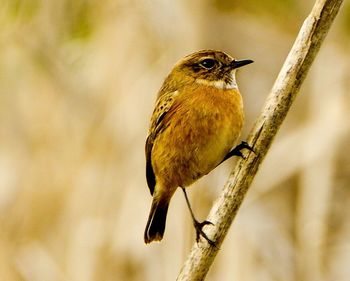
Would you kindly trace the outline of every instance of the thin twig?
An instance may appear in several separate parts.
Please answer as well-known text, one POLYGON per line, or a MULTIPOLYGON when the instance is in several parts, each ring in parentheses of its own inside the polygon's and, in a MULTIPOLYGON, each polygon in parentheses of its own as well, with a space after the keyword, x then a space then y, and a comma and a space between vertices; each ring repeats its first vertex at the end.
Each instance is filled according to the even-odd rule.
POLYGON ((187 260, 182 268, 177 280, 181 281, 186 280, 204 280, 205 277, 220 247, 252 181, 276 134, 287 114, 325 37, 343 1, 341 0, 317 0, 310 14, 306 19, 286 60, 277 78, 263 109, 248 138, 248 143, 253 147, 256 154, 249 152, 247 159, 238 161, 237 165, 224 187, 221 195, 215 203, 208 217, 208 221, 212 222, 215 226, 207 226, 205 230, 209 237, 215 242, 217 247, 212 247, 204 240, 194 244, 187 260))

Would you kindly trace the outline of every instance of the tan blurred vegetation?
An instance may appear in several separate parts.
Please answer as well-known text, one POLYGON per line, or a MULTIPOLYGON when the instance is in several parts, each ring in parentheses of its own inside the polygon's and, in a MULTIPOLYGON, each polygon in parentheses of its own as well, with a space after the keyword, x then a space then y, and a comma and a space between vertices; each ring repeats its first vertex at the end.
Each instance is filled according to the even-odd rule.
MULTIPOLYGON (((247 120, 244 136, 254 122, 302 22, 314 2, 310 0, 228 1, 215 0, 197 1, 113 1, 79 0, 75 1, 3 0, 0 6, 0 281, 174 280, 194 240, 194 236, 188 212, 180 191, 175 195, 170 208, 165 238, 161 244, 143 245, 143 232, 151 200, 144 176, 144 143, 156 93, 165 75, 179 58, 198 49, 210 48, 221 49, 239 58, 252 58, 255 63, 241 71, 238 78, 245 102, 247 120)), ((328 36, 300 94, 259 173, 207 279, 212 280, 350 280, 350 152, 350 106, 349 85, 350 55, 349 49, 350 5, 346 2, 328 36)), ((233 166, 232 161, 221 166, 189 190, 198 217, 204 219, 233 166)))

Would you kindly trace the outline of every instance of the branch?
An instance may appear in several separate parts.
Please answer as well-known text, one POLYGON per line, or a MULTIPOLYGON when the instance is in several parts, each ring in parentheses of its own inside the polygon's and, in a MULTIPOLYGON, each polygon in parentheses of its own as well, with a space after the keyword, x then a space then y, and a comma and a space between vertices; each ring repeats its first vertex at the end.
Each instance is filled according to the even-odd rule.
POLYGON ((250 152, 246 160, 240 159, 225 185, 222 193, 213 206, 207 220, 213 222, 214 226, 207 226, 205 230, 209 237, 216 242, 217 247, 213 247, 203 240, 193 246, 189 256, 182 269, 177 279, 178 281, 187 280, 203 280, 205 277, 220 247, 252 181, 274 138, 296 96, 317 53, 341 5, 342 0, 317 0, 310 14, 303 23, 295 42, 280 72, 270 93, 260 116, 256 122, 248 138, 248 143, 253 146, 256 154, 250 152))

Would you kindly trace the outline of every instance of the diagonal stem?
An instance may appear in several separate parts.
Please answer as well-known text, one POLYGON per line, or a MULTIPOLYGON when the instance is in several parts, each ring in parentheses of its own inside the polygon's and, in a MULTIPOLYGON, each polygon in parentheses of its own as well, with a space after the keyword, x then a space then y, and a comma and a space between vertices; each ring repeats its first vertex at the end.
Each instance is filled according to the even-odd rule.
POLYGON ((333 21, 336 16, 343 1, 341 0, 317 0, 310 14, 303 23, 295 42, 280 72, 268 97, 261 114, 257 120, 249 136, 248 141, 249 145, 252 146, 256 154, 249 152, 247 159, 240 159, 224 187, 221 195, 214 204, 208 218, 215 225, 207 228, 208 236, 215 241, 217 247, 213 247, 204 241, 194 244, 189 255, 178 276, 177 280, 181 281, 200 280, 204 279, 220 247, 252 181, 272 142, 288 112, 325 37, 333 21))

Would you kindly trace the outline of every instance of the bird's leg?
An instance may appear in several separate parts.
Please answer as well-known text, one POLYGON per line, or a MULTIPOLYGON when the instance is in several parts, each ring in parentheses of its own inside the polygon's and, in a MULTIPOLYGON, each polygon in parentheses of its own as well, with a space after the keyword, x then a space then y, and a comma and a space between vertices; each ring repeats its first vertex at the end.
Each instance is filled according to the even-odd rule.
POLYGON ((216 247, 215 242, 208 238, 208 237, 204 231, 202 229, 204 226, 209 224, 213 225, 214 224, 209 221, 207 221, 199 222, 195 217, 191 207, 189 201, 185 188, 181 187, 184 193, 185 199, 191 215, 196 232, 196 240, 198 244, 200 237, 201 236, 207 240, 207 241, 210 245, 216 247))
POLYGON ((241 150, 243 149, 247 149, 252 152, 255 153, 255 152, 251 146, 247 143, 248 142, 243 141, 242 142, 229 152, 220 163, 220 164, 233 156, 238 156, 243 158, 243 159, 247 158, 242 154, 241 150))

